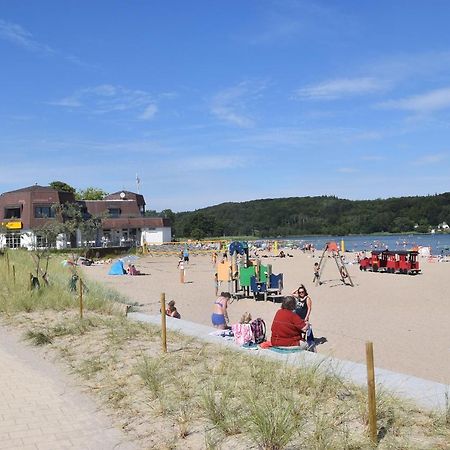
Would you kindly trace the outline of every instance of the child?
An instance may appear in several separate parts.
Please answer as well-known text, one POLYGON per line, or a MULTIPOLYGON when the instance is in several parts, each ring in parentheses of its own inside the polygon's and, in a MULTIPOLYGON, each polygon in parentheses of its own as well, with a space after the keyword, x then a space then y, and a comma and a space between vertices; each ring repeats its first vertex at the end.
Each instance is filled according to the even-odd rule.
POLYGON ((313 269, 314 273, 313 283, 323 284, 320 281, 320 276, 319 263, 315 262, 314 265, 313 269))
POLYGON ((249 324, 252 320, 252 318, 251 313, 247 312, 245 312, 241 317, 241 318, 239 322, 241 324, 249 324))
POLYGON ((181 317, 177 310, 177 309, 175 306, 175 302, 176 301, 172 300, 168 303, 168 307, 166 310, 166 315, 177 319, 180 319, 181 317))

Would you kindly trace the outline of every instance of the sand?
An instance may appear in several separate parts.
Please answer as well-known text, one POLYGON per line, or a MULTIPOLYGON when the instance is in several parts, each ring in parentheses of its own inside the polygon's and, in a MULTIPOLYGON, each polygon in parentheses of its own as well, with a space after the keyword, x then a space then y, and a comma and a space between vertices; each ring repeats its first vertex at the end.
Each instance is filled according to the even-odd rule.
MULTIPOLYGON (((425 258, 420 260, 422 274, 415 276, 361 272, 357 264, 347 266, 355 287, 346 286, 340 281, 336 266, 332 258, 327 262, 322 277, 324 284, 320 286, 312 286, 312 265, 320 259, 316 251, 316 257, 294 250, 288 250, 294 257, 282 259, 271 256, 262 259, 263 264, 272 263, 273 273, 284 273, 284 294, 289 294, 301 283, 306 285, 313 303, 311 319, 316 339, 324 342, 316 347, 319 353, 357 362, 365 363, 365 343, 368 339, 374 343, 375 366, 447 384, 450 380, 450 263, 431 263, 425 258)), ((215 271, 209 255, 191 255, 191 260, 187 268, 186 284, 180 284, 177 256, 147 256, 139 258, 135 263, 137 268, 146 274, 141 276, 108 276, 109 265, 96 265, 84 268, 86 275, 115 289, 132 300, 142 304, 142 311, 151 314, 158 314, 160 307, 160 293, 165 292, 167 301, 174 299, 183 319, 209 325, 215 294, 215 287, 213 277, 215 271)), ((280 305, 276 303, 243 299, 232 303, 229 307, 230 323, 236 323, 244 312, 249 311, 254 318, 262 317, 270 328, 274 314, 280 305)), ((352 261, 353 255, 346 254, 347 260, 352 261)), ((220 290, 228 290, 224 284, 220 290)))

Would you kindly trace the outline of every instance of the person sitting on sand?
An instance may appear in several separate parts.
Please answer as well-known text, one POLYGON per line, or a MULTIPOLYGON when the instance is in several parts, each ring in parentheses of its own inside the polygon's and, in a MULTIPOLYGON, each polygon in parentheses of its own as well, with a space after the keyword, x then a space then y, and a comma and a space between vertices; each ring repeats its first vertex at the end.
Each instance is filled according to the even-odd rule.
POLYGON ((307 330, 309 325, 308 322, 300 318, 294 311, 296 307, 296 299, 292 296, 286 296, 283 301, 281 307, 277 312, 274 317, 271 329, 271 345, 276 346, 289 347, 298 346, 303 349, 307 349, 307 344, 304 340, 304 334, 307 330))
POLYGON ((227 329, 228 327, 229 320, 227 311, 228 303, 232 295, 228 292, 222 292, 216 300, 214 304, 213 312, 211 317, 212 323, 216 328, 221 329, 227 329))
POLYGON ((166 310, 166 315, 180 320, 181 316, 177 310, 177 309, 175 306, 175 302, 176 301, 173 300, 169 301, 168 306, 166 310))
POLYGON ((129 264, 126 270, 127 274, 132 276, 141 275, 141 272, 138 270, 136 268, 134 264, 129 264))
POLYGON ((310 315, 312 307, 312 302, 304 285, 302 283, 298 289, 294 291, 291 295, 295 297, 297 302, 295 310, 295 313, 299 315, 302 319, 309 322, 310 318, 310 315))

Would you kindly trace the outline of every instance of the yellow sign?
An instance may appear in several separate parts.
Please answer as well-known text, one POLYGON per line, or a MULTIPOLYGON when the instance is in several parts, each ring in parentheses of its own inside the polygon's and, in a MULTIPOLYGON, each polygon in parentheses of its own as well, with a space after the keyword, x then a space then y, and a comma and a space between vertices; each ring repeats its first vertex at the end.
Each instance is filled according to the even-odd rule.
POLYGON ((21 230, 23 225, 21 221, 12 221, 10 222, 3 223, 1 224, 7 228, 5 229, 14 230, 21 230))

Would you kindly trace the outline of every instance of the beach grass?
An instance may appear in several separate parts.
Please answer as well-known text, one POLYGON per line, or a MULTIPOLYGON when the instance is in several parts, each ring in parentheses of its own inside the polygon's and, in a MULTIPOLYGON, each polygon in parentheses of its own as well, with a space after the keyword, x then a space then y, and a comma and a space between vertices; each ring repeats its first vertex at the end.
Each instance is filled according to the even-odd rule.
MULTIPOLYGON (((168 353, 161 353, 160 329, 156 326, 131 322, 115 306, 121 297, 91 282, 87 283, 85 318, 79 319, 77 296, 67 288, 72 271, 61 265, 61 257, 52 257, 49 267, 50 286, 42 286, 38 292, 30 290, 27 281, 33 266, 29 253, 9 252, 9 263, 16 266, 16 282, 12 281, 5 257, 0 257, 0 312, 3 322, 15 326, 33 344, 60 358, 81 381, 83 385, 95 393, 113 415, 115 422, 142 448, 277 449, 367 449, 373 447, 368 437, 367 391, 326 371, 319 365, 311 367, 294 367, 207 343, 168 331, 168 353)), ((445 449, 450 439, 449 413, 425 411, 378 388, 377 399, 378 449, 445 449)))

